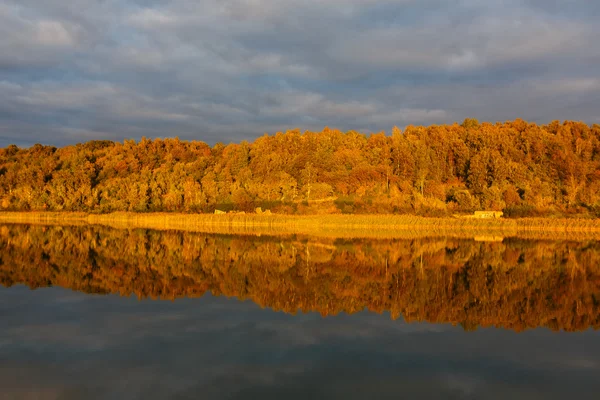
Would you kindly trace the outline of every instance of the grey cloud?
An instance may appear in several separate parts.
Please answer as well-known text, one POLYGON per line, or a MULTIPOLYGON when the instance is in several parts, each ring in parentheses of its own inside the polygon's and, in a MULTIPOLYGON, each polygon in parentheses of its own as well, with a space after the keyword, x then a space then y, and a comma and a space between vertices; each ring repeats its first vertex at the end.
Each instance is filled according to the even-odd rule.
POLYGON ((498 0, 483 3, 472 0, 441 1, 387 0, 284 1, 248 0, 99 1, 91 0, 60 1, 6 0, 0 7, 0 147, 12 143, 26 146, 38 142, 60 145, 93 139, 121 140, 127 138, 178 136, 212 143, 236 141, 290 128, 319 129, 326 125, 346 130, 377 131, 410 124, 450 123, 468 117, 494 121, 520 117, 542 123, 555 119, 575 119, 598 123, 597 109, 600 104, 597 65, 600 60, 599 30, 591 17, 600 11, 593 1, 576 0, 562 13, 554 2, 498 0))
POLYGON ((0 70, 3 68, 34 65, 46 65, 59 62, 61 57, 80 46, 80 30, 78 26, 49 18, 29 19, 20 14, 18 8, 0 4, 0 62, 0 70))
POLYGON ((350 38, 343 38, 332 46, 331 53, 342 63, 351 63, 357 55, 361 55, 356 62, 361 63, 367 68, 405 69, 424 68, 441 73, 445 70, 452 72, 461 72, 498 66, 544 60, 550 62, 555 58, 571 57, 579 54, 583 57, 589 59, 586 49, 595 48, 595 31, 590 27, 575 23, 567 22, 556 24, 532 14, 516 15, 499 15, 483 15, 473 20, 456 25, 444 18, 437 19, 431 23, 417 27, 413 26, 396 26, 369 30, 357 33, 350 38))
POLYGON ((592 19, 600 16, 600 3, 594 0, 572 0, 567 3, 560 0, 526 0, 526 4, 527 4, 537 11, 564 17, 582 17, 586 19, 592 19))

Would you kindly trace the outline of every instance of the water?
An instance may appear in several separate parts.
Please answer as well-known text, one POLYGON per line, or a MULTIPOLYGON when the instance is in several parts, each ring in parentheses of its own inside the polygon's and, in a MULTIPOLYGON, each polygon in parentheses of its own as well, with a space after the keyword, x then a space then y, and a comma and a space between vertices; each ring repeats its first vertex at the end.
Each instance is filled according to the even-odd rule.
POLYGON ((600 244, 594 241, 560 241, 507 238, 488 241, 446 238, 378 240, 319 239, 307 237, 236 236, 80 227, 0 226, 0 284, 0 330, 0 399, 86 399, 391 398, 472 399, 487 398, 598 398, 600 361, 600 339, 597 329, 600 324, 600 244))

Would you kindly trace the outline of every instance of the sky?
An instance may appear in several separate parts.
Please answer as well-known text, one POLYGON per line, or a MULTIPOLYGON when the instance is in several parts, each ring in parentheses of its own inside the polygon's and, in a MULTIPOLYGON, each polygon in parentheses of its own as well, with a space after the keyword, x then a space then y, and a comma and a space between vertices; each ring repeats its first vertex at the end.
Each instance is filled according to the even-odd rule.
POLYGON ((0 0, 0 148, 12 144, 26 147, 36 143, 60 145, 103 139, 116 140, 162 137, 229 143, 295 128, 320 131, 324 126, 364 132, 390 131, 393 126, 444 124, 471 118, 493 122, 520 118, 539 123, 569 119, 600 124, 600 23, 600 2, 596 0, 314 0, 170 0, 0 0))

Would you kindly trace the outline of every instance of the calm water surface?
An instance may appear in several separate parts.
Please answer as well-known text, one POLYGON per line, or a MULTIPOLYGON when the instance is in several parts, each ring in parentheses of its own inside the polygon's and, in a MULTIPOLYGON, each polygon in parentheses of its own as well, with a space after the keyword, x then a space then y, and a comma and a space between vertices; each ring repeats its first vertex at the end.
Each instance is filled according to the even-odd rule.
POLYGON ((9 225, 0 227, 0 353, 0 399, 142 399, 335 398, 528 399, 597 398, 600 388, 600 244, 595 241, 540 241, 512 238, 482 240, 442 238, 378 240, 318 239, 307 237, 235 236, 100 228, 9 225))

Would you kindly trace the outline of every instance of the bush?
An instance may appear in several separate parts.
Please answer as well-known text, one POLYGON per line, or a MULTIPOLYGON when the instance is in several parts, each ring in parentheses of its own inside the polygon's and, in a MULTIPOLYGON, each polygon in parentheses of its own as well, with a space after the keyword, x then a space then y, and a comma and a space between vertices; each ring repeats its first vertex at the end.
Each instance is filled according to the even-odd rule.
POLYGON ((505 217, 512 218, 536 217, 540 217, 543 213, 531 205, 526 204, 522 205, 517 205, 506 207, 503 211, 505 217))
POLYGON ((335 206, 344 214, 349 214, 354 213, 355 209, 354 200, 353 196, 339 196, 334 202, 335 206))

